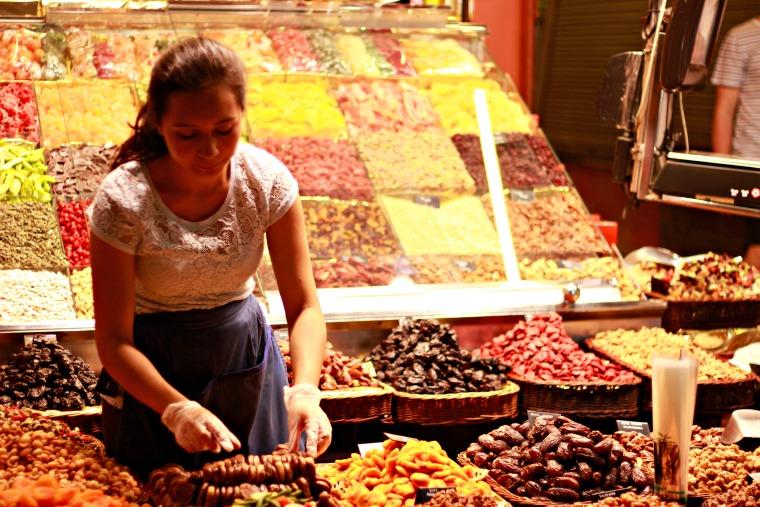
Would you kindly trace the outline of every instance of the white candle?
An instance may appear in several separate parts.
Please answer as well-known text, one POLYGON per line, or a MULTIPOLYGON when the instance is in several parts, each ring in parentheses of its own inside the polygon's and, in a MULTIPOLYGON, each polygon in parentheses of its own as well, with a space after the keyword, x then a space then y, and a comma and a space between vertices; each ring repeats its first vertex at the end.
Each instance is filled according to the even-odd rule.
POLYGON ((685 502, 688 491, 688 457, 696 398, 698 364, 695 358, 688 356, 681 358, 654 356, 652 362, 652 385, 653 437, 655 445, 655 492, 666 500, 685 502))

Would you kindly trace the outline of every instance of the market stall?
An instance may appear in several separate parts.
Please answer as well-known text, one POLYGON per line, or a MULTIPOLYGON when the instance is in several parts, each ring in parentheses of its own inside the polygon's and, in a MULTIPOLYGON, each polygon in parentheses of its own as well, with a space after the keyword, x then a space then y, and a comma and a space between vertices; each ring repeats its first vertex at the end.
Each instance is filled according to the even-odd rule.
MULTIPOLYGON (((49 5, 44 18, 3 26, 0 47, 9 56, 0 70, 0 447, 8 458, 0 465, 0 500, 64 498, 54 506, 85 496, 98 505, 549 505, 594 500, 598 505, 666 505, 653 497, 651 439, 609 431, 612 420, 651 417, 651 365, 636 353, 654 348, 677 350, 688 334, 668 334, 660 326, 663 312, 677 333, 697 316, 719 328, 730 324, 757 325, 760 274, 737 260, 707 256, 670 269, 660 264, 626 263, 602 234, 543 133, 509 78, 490 61, 484 49, 485 28, 452 20, 444 9, 377 9, 369 5, 113 5, 109 10, 49 5), (447 447, 425 439, 408 441, 393 436, 372 449, 328 464, 278 450, 274 455, 228 457, 196 471, 168 465, 141 480, 104 455, 98 426, 89 233, 84 214, 144 98, 151 64, 173 42, 201 33, 231 46, 242 58, 248 74, 244 137, 284 161, 298 181, 320 300, 332 342, 320 372, 323 408, 338 429, 368 423, 415 433, 434 426, 447 447), (480 141, 474 90, 485 91, 503 188, 489 184, 480 141), (494 195, 504 200, 515 250, 506 253, 494 195), (465 426, 484 433, 468 448, 451 445, 448 436, 465 426), (528 409, 563 415, 524 422, 528 409), (57 334, 60 345, 30 334, 57 334), (711 304, 729 305, 717 320, 711 304)), ((745 453, 695 432, 692 492, 735 505, 754 493, 738 475, 760 471, 757 453, 745 453), (734 476, 718 482, 713 477, 730 468, 734 476), (712 452, 722 456, 715 464, 705 457, 712 452)), ((753 406, 757 377, 692 344, 703 368, 698 387, 698 417, 753 406)), ((256 292, 278 332, 286 364, 291 360, 283 331, 286 314, 267 258, 256 275, 256 292)))

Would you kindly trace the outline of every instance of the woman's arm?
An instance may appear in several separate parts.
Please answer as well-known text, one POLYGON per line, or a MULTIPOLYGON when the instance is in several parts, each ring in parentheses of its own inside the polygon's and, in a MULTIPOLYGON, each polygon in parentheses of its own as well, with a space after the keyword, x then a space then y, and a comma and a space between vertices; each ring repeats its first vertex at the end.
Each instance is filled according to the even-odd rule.
POLYGON ((326 342, 326 332, 324 320, 318 301, 310 260, 305 230, 302 206, 300 200, 296 200, 288 212, 267 230, 267 241, 276 279, 281 293, 289 329, 291 346, 290 350, 294 376, 294 384, 308 383, 318 386, 326 342))
POLYGON ((725 86, 718 86, 716 92, 716 99, 713 117, 712 128, 712 148, 715 153, 723 153, 727 154, 731 153, 731 148, 733 133, 733 128, 734 116, 739 98, 739 89, 725 86))
POLYGON ((166 382, 147 357, 134 346, 133 337, 133 325, 135 302, 135 257, 113 247, 91 234, 91 259, 93 283, 93 297, 96 322, 95 336, 98 353, 103 366, 114 379, 136 399, 161 414, 168 404, 187 399, 166 382))

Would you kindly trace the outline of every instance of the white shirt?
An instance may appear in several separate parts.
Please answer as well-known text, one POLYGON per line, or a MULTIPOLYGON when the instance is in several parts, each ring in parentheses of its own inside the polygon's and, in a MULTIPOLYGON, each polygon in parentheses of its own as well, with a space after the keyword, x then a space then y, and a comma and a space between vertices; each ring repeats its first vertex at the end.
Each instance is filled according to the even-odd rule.
POLYGON ((146 165, 136 162, 127 163, 111 172, 103 181, 87 214, 92 233, 113 247, 135 256, 136 314, 213 308, 250 296, 254 285, 253 276, 261 261, 266 230, 289 210, 298 196, 297 183, 286 167, 277 159, 265 151, 241 142, 232 158, 228 193, 223 205, 211 216, 199 222, 187 221, 177 216, 164 204, 151 180, 146 165))
POLYGON ((740 89, 731 152, 745 158, 760 159, 760 20, 754 18, 732 28, 726 36, 720 51, 711 80, 713 85, 740 89))

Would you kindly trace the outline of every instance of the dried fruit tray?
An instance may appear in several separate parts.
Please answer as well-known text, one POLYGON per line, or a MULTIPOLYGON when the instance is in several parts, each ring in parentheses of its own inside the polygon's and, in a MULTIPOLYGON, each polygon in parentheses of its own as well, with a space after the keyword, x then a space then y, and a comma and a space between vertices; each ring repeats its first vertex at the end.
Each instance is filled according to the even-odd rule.
POLYGON ((406 423, 436 425, 451 425, 483 422, 500 419, 517 417, 518 411, 518 394, 520 389, 518 385, 512 382, 508 382, 501 390, 495 391, 458 393, 434 395, 420 394, 412 394, 396 390, 393 391, 393 420, 398 423, 406 423))
MULTIPOLYGON (((546 499, 536 500, 526 497, 516 495, 497 483, 491 476, 486 474, 484 481, 490 486, 493 491, 513 505, 534 507, 546 506, 563 507, 570 507, 584 503, 591 503, 589 502, 580 502, 573 504, 558 502, 546 499)), ((462 466, 470 466, 477 467, 467 457, 464 451, 457 456, 457 462, 462 466)))
POLYGON ((590 418, 635 417, 639 410, 639 395, 642 382, 640 378, 624 383, 604 383, 541 381, 530 380, 520 377, 510 375, 510 380, 520 385, 521 397, 521 411, 533 410, 558 413, 568 416, 578 416, 590 418))
MULTIPOLYGON (((741 408, 751 407, 754 402, 754 394, 757 387, 757 377, 751 373, 742 379, 730 380, 721 380, 699 381, 697 388, 696 412, 702 414, 723 414, 741 408)), ((645 371, 630 364, 623 359, 609 352, 602 347, 595 345, 593 337, 586 340, 587 346, 596 353, 613 361, 631 370, 642 378, 641 391, 641 404, 642 410, 651 411, 651 375, 645 371)))
POLYGON ((360 387, 340 389, 329 391, 323 391, 320 405, 332 423, 358 423, 387 418, 391 416, 393 390, 385 385, 377 387, 360 387))

